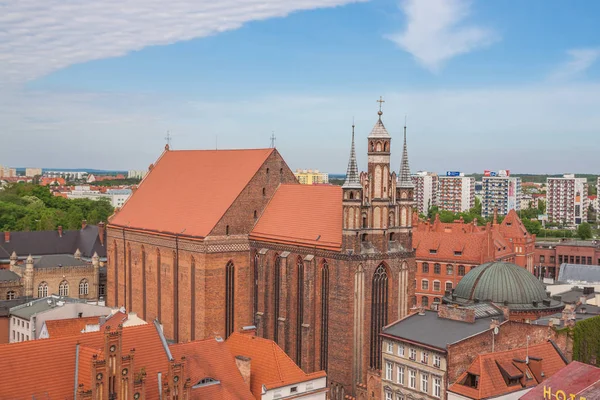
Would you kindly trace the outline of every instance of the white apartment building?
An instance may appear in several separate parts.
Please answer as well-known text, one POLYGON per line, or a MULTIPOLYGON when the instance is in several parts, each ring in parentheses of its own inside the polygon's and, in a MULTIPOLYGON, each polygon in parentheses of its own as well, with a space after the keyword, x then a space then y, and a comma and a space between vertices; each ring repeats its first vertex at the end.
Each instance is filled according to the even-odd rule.
POLYGON ((17 175, 16 170, 15 168, 5 167, 1 165, 0 166, 0 178, 5 177, 7 178, 12 177, 16 177, 17 175))
POLYGON ((102 198, 107 198, 110 200, 112 207, 122 207, 127 199, 131 196, 133 190, 129 189, 108 189, 105 194, 97 190, 92 190, 90 186, 82 185, 84 186, 75 186, 75 189, 67 194, 67 198, 73 199, 80 198, 92 199, 93 200, 98 200, 102 198))
POLYGON ((26 168, 25 171, 25 175, 26 177, 30 177, 41 176, 42 174, 42 168, 26 168))
POLYGON ((437 205, 438 185, 439 180, 437 174, 425 171, 420 171, 411 177, 415 188, 415 200, 417 204, 418 213, 426 214, 430 207, 437 205))
POLYGON ((587 178, 576 178, 574 174, 566 174, 559 178, 547 178, 547 212, 549 221, 563 224, 569 226, 575 226, 587 221, 589 203, 587 178))
POLYGON ((504 170, 497 172, 492 172, 486 171, 482 179, 482 216, 487 217, 492 216, 497 208, 498 215, 507 215, 511 208, 518 212, 521 208, 521 178, 517 177, 511 177, 509 171, 504 170))
POLYGON ((84 171, 48 171, 44 173, 44 176, 49 177, 55 178, 60 177, 64 178, 68 180, 81 180, 85 178, 83 177, 87 177, 88 173, 84 171))
POLYGON ((467 211, 473 207, 475 203, 475 178, 464 176, 464 173, 456 172, 447 172, 445 176, 439 176, 438 192, 437 197, 437 204, 440 209, 450 211, 455 213, 467 211))
POLYGON ((128 179, 143 179, 146 173, 146 171, 144 170, 129 170, 127 176, 128 179))

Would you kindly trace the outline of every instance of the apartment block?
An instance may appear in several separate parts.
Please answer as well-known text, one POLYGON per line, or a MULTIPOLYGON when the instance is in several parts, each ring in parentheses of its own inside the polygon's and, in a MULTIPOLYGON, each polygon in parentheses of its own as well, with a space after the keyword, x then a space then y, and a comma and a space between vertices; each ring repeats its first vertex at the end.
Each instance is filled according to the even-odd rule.
POLYGON ((575 226, 587 221, 589 202, 588 195, 588 186, 586 178, 576 178, 574 174, 566 174, 559 178, 547 178, 547 212, 549 221, 563 224, 569 226, 575 226))
POLYGON ((463 173, 457 172, 447 172, 445 176, 439 176, 439 182, 437 200, 440 209, 455 212, 460 212, 467 211, 474 206, 475 198, 475 178, 471 177, 466 177, 463 173))
POLYGON ((412 176, 412 180, 415 187, 415 199, 418 211, 420 213, 426 214, 430 207, 437 205, 438 190, 439 178, 437 174, 425 171, 419 171, 417 174, 412 176))
POLYGON ((492 215, 497 208, 498 215, 507 215, 510 210, 520 211, 521 207, 521 177, 510 177, 510 171, 506 170, 496 172, 485 171, 482 181, 482 217, 488 217, 492 215))
POLYGON ((320 172, 319 170, 310 170, 312 169, 305 170, 297 169, 294 174, 300 183, 309 185, 314 184, 325 184, 329 183, 329 173, 320 172))

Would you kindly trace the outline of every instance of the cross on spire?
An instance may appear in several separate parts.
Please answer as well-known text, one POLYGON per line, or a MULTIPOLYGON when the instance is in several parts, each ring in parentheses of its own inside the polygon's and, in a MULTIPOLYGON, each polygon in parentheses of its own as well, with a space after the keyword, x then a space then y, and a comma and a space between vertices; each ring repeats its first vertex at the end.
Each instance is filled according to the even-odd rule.
POLYGON ((270 146, 271 148, 275 148, 276 137, 274 133, 274 131, 273 131, 271 136, 270 139, 270 146))
POLYGON ((379 107, 378 116, 379 114, 380 118, 383 113, 382 112, 382 103, 386 102, 385 101, 385 99, 384 101, 381 95, 380 98, 380 99, 375 101, 379 103, 379 107))
POLYGON ((167 134, 165 138, 164 138, 166 141, 166 149, 170 149, 171 142, 172 138, 169 131, 167 131, 167 134))

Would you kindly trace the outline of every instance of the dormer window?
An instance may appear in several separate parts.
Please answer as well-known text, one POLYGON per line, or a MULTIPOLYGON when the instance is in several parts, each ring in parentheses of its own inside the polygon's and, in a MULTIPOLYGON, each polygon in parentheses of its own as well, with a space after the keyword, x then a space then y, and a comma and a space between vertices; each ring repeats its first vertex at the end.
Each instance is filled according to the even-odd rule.
POLYGON ((200 387, 213 385, 220 384, 220 381, 210 377, 206 377, 206 378, 201 379, 198 383, 193 386, 192 389, 195 389, 200 387))
POLYGON ((454 255, 457 256, 462 256, 462 251, 454 251, 454 255))
POLYGON ((429 250, 430 254, 437 254, 437 249, 431 249, 429 250))

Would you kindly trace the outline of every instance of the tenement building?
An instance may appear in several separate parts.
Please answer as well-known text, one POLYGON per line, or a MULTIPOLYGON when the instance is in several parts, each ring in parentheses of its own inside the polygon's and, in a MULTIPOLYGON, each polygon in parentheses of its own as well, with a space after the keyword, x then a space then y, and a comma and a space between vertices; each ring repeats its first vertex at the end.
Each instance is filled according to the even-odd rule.
POLYGON ((502 170, 498 172, 485 171, 482 181, 482 216, 487 218, 497 212, 501 215, 507 215, 510 210, 514 210, 519 211, 521 206, 521 177, 511 177, 509 170, 502 170))
POLYGON ((587 221, 588 210, 589 206, 587 178, 576 178, 574 174, 566 174, 561 177, 557 177, 547 178, 547 212, 549 221, 559 223, 568 226, 575 226, 587 221))
POLYGON ((397 176, 390 164, 392 138, 383 124, 381 112, 367 139, 368 170, 359 174, 354 144, 354 126, 347 177, 343 187, 324 185, 300 185, 277 149, 188 151, 173 151, 168 146, 122 209, 117 209, 108 226, 108 303, 112 306, 124 306, 147 320, 159 319, 169 340, 181 342, 220 335, 226 337, 241 327, 255 325, 259 336, 273 340, 306 372, 326 370, 334 397, 340 399, 347 395, 366 399, 367 374, 381 369, 381 328, 407 314, 414 295, 414 258, 412 231, 414 187, 410 177, 405 127, 402 160, 397 176))
POLYGON ((437 198, 438 196, 438 175, 435 173, 424 171, 420 171, 411 177, 415 186, 415 202, 417 211, 422 214, 426 214, 431 207, 437 206, 438 202, 437 198))
POLYGON ((456 213, 467 211, 475 206, 475 178, 464 176, 464 173, 450 171, 444 176, 439 176, 439 182, 437 198, 437 204, 440 209, 450 211, 456 213))

